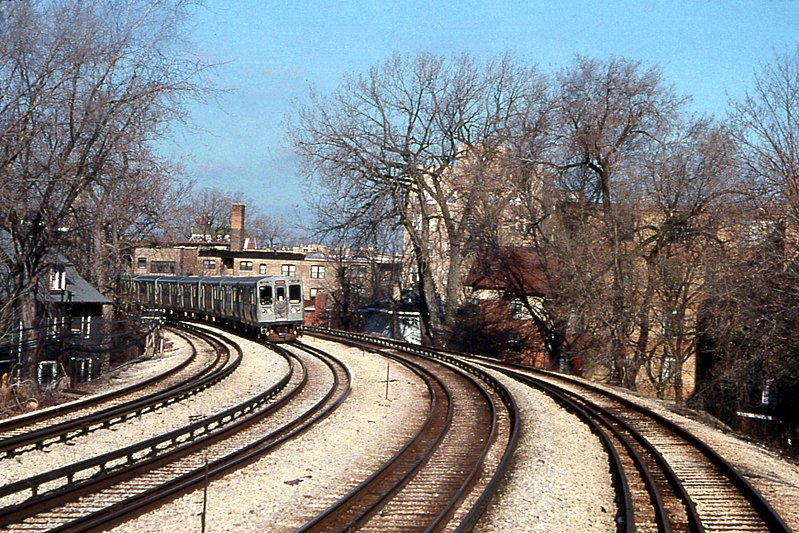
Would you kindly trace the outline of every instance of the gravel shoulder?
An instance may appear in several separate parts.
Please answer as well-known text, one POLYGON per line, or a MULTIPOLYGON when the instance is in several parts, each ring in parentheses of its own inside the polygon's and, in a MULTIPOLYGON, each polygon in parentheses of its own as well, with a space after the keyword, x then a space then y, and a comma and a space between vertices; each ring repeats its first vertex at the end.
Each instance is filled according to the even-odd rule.
MULTIPOLYGON (((242 346, 243 357, 241 366, 222 382, 185 400, 110 427, 97 430, 64 443, 54 443, 40 450, 34 450, 1 462, 5 483, 10 483, 30 476, 115 450, 186 425, 200 417, 208 416, 239 403, 265 390, 276 382, 288 367, 286 361, 263 346, 248 340, 236 337, 237 342, 242 346)), ((151 365, 143 362, 144 366, 132 365, 119 375, 118 383, 140 380, 156 373, 155 367, 160 365, 175 364, 167 359, 183 359, 188 348, 184 346, 172 354, 166 352, 160 361, 151 365)))
MULTIPOLYGON (((294 531, 349 491, 352 486, 364 479, 401 447, 415 429, 426 408, 426 389, 417 377, 400 365, 369 353, 321 340, 305 337, 303 341, 338 356, 349 368, 353 377, 352 391, 344 403, 330 416, 318 423, 300 438, 291 440, 255 463, 211 483, 208 489, 207 529, 216 532, 267 531, 273 532, 294 531), (389 368, 389 396, 386 400, 386 384, 387 364, 389 368)), ((163 529, 165 523, 177 531, 196 530, 200 524, 199 514, 203 504, 203 491, 198 490, 139 518, 113 529, 118 532, 147 532, 163 529)))
POLYGON ((520 410, 522 423, 520 440, 513 461, 510 473, 475 529, 478 532, 544 532, 563 531, 600 532, 615 531, 614 517, 616 510, 607 455, 598 439, 583 422, 563 409, 543 393, 496 372, 490 372, 508 387, 520 410))

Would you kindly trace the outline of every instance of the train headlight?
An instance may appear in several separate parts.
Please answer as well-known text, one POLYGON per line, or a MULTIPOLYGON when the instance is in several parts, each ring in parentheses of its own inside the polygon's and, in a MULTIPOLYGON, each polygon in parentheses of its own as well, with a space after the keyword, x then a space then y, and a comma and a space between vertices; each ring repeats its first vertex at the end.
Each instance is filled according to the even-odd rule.
POLYGON ((263 314, 270 315, 272 314, 272 310, 270 309, 263 309, 262 312, 263 314))
POLYGON ((297 314, 299 314, 301 311, 301 309, 299 308, 291 308, 291 312, 297 314))

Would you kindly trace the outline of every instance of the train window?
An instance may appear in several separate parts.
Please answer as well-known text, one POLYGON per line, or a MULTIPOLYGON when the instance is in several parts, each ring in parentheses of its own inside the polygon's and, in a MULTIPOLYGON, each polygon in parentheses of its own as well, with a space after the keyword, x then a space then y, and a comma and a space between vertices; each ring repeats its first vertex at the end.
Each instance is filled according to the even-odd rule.
POLYGON ((277 301, 280 302, 285 300, 285 286, 279 286, 277 287, 276 288, 276 293, 277 301))
POLYGON ((300 284, 291 284, 289 287, 289 299, 291 303, 300 303, 302 300, 302 292, 300 284))
POLYGON ((273 295, 272 286, 268 285, 262 285, 260 288, 260 305, 272 305, 273 301, 273 295))

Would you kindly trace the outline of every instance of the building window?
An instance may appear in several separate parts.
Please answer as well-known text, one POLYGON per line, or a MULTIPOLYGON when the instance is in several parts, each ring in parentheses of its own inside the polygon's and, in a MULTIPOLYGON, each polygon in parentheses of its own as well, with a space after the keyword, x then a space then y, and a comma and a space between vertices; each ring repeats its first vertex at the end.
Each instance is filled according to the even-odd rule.
POLYGON ((315 298, 317 295, 318 294, 324 292, 323 289, 317 288, 310 288, 310 292, 309 295, 311 299, 315 298))
POLYGON ((676 358, 671 355, 664 357, 662 364, 661 376, 666 383, 673 384, 675 379, 677 366, 676 358))
POLYGON ((523 318, 524 307, 520 299, 514 299, 509 302, 509 309, 511 318, 515 319, 519 319, 523 318))
POLYGON ((175 267, 176 265, 174 261, 152 261, 150 270, 152 273, 175 274, 176 269, 175 267))
POLYGON ((51 292, 61 293, 65 291, 66 287, 66 276, 64 270, 54 270, 50 272, 50 279, 49 288, 51 292))
POLYGON ((253 265, 252 261, 241 261, 240 264, 240 270, 243 271, 252 271, 253 269, 253 265))
POLYGON ((517 352, 521 351, 522 347, 522 339, 520 334, 516 333, 512 333, 508 335, 506 345, 509 351, 517 352))
POLYGON ((323 266, 313 265, 315 266, 311 266, 311 278, 316 279, 324 279, 325 277, 325 267, 323 266))
POLYGON ((259 264, 259 274, 261 275, 265 275, 266 273, 266 264, 259 264))
POLYGON ((147 264, 147 259, 144 257, 139 257, 137 260, 137 269, 142 270, 146 270, 147 264))
POLYGON ((296 265, 288 264, 283 264, 281 268, 281 272, 283 276, 296 276, 296 265))
POLYGON ((216 266, 215 265, 215 260, 211 260, 205 259, 207 260, 203 260, 203 269, 206 270, 215 270, 216 266))

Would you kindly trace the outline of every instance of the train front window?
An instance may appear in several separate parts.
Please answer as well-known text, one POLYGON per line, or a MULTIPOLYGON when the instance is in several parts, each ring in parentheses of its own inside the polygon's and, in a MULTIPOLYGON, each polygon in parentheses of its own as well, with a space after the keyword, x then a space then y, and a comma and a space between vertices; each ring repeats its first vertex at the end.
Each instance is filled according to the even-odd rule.
POLYGON ((273 295, 272 286, 268 285, 262 285, 260 288, 260 305, 272 305, 273 301, 273 295))
POLYGON ((294 284, 289 286, 289 299, 291 303, 301 303, 302 299, 302 295, 301 286, 298 284, 294 284))
POLYGON ((280 301, 284 301, 285 299, 285 287, 283 286, 278 286, 277 288, 276 286, 277 300, 280 301))

